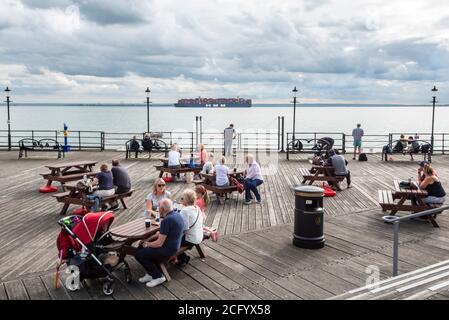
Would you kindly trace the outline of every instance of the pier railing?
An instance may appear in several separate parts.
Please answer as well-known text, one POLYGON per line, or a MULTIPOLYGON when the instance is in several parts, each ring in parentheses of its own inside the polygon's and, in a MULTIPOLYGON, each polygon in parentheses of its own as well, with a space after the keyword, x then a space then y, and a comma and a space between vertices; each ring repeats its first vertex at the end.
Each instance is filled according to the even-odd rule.
MULTIPOLYGON (((110 132, 98 131, 70 130, 67 137, 71 150, 77 151, 92 150, 124 150, 126 141, 130 140, 134 136, 141 140, 145 133, 139 132, 110 132)), ((285 150, 287 144, 293 137, 293 132, 284 132, 283 126, 279 125, 277 130, 238 130, 233 145, 235 151, 255 150, 276 152, 285 150)), ((224 136, 223 131, 203 131, 199 128, 198 131, 178 131, 156 132, 162 135, 161 139, 169 145, 176 143, 183 149, 193 151, 197 149, 198 144, 203 143, 210 150, 222 150, 224 145, 224 136)), ((353 144, 353 135, 340 132, 295 132, 295 139, 303 139, 311 144, 315 144, 319 138, 330 137, 334 139, 334 147, 345 152, 352 152, 353 144)), ((64 143, 64 133, 60 130, 11 130, 11 142, 13 151, 18 149, 18 141, 25 138, 32 138, 37 140, 49 138, 64 143)), ((400 138, 401 133, 389 133, 380 135, 364 135, 362 147, 365 153, 380 153, 385 145, 400 138)), ((445 154, 449 152, 449 133, 434 133, 434 153, 445 154)), ((8 130, 0 130, 0 150, 8 149, 8 130)), ((402 133, 406 137, 418 135, 420 140, 431 141, 431 133, 402 133)))

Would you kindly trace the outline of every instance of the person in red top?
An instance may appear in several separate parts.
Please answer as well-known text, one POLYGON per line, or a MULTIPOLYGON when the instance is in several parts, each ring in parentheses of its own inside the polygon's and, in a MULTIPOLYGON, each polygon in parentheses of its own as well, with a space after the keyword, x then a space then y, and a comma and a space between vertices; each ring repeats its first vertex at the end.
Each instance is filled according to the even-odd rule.
POLYGON ((207 160, 208 156, 208 154, 205 148, 205 145, 203 144, 199 144, 199 155, 201 167, 203 167, 207 160))

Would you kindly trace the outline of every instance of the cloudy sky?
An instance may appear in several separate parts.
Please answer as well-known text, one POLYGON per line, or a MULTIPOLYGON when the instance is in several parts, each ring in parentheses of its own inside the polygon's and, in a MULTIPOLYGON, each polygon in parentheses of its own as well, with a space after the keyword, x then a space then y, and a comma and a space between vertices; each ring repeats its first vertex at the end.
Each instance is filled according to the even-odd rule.
POLYGON ((11 86, 15 102, 118 102, 140 103, 145 99, 145 87, 150 86, 153 102, 171 102, 184 97, 226 97, 239 96, 253 99, 257 102, 289 102, 293 86, 298 86, 300 102, 321 103, 398 103, 427 104, 431 98, 430 90, 434 83, 439 87, 438 97, 441 103, 449 103, 449 6, 445 1, 423 0, 365 0, 361 1, 347 0, 247 0, 243 1, 223 0, 186 1, 148 0, 1 0, 0 5, 0 86, 11 86))

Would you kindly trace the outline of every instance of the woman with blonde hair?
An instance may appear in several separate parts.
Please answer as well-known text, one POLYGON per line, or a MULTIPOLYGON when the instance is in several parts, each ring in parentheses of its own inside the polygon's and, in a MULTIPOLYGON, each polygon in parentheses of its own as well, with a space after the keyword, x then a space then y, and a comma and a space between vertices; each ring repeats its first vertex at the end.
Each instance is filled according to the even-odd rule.
POLYGON ((423 199, 423 202, 429 204, 443 204, 445 201, 446 193, 439 179, 431 165, 428 165, 423 167, 424 178, 422 182, 420 182, 419 187, 422 191, 423 190, 427 191, 428 195, 427 197, 423 199))
POLYGON ((201 167, 203 167, 205 164, 208 158, 208 153, 205 148, 205 145, 203 144, 199 144, 199 155, 201 167))
MULTIPOLYGON (((203 238, 203 214, 198 206, 195 205, 196 199, 196 195, 195 191, 191 189, 187 189, 182 193, 181 202, 183 207, 180 213, 184 221, 184 235, 182 239, 181 246, 187 246, 191 249, 194 245, 202 243, 203 238)), ((178 255, 176 264, 180 266, 187 264, 191 258, 187 254, 183 253, 178 255)))
POLYGON ((165 181, 161 178, 157 178, 154 182, 152 188, 152 192, 148 194, 146 198, 145 197, 146 207, 145 216, 147 216, 151 213, 152 215, 157 216, 159 209, 159 204, 162 200, 171 198, 171 193, 166 189, 166 185, 165 181))
POLYGON ((214 172, 215 170, 216 180, 216 184, 218 187, 222 187, 229 186, 229 178, 228 176, 230 172, 230 169, 225 165, 226 159, 223 155, 220 160, 220 164, 215 165, 214 172))
POLYGON ((195 187, 196 199, 195 204, 199 207, 203 214, 203 219, 205 220, 206 218, 205 211, 210 202, 210 198, 208 193, 206 189, 203 185, 198 185, 195 187))

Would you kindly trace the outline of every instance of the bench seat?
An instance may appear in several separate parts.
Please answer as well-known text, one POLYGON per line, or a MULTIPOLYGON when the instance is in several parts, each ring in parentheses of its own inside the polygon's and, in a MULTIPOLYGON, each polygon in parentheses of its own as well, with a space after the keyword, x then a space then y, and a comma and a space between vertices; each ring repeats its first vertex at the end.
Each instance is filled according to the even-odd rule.
POLYGON ((86 172, 82 173, 78 173, 67 175, 58 176, 54 176, 50 173, 40 174, 42 175, 44 179, 49 180, 61 182, 65 183, 66 182, 76 181, 79 180, 83 179, 83 178, 85 174, 88 178, 95 177, 97 173, 93 172, 86 172))

